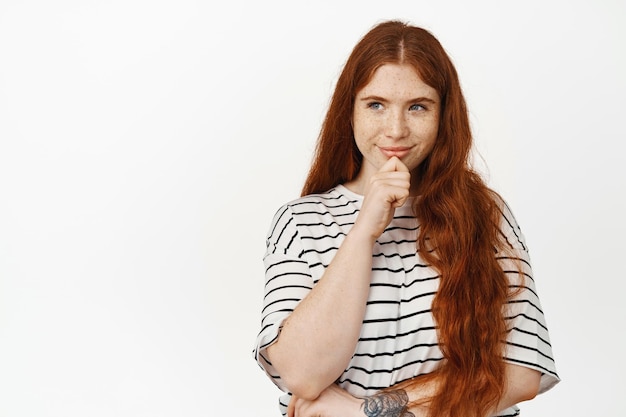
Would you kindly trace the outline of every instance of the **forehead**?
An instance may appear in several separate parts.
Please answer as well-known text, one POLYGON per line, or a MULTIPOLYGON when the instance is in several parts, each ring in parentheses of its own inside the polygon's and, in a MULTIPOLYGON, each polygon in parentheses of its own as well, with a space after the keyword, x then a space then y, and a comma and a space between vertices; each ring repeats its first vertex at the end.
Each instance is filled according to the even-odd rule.
POLYGON ((409 99, 419 97, 426 97, 434 100, 438 100, 438 94, 435 89, 425 83, 421 78, 415 68, 407 64, 384 64, 375 71, 367 84, 357 93, 357 97, 376 96, 394 98, 405 98, 409 99))

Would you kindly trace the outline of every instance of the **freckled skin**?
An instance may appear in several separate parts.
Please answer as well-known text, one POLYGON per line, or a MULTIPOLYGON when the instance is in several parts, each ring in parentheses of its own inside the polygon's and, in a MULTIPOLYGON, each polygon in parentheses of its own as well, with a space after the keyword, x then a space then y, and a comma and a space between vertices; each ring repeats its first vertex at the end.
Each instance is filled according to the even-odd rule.
MULTIPOLYGON (((378 171, 392 155, 396 155, 412 173, 430 153, 437 139, 440 108, 440 99, 436 90, 424 83, 411 65, 386 64, 377 69, 369 83, 356 94, 353 116, 353 127, 356 144, 363 156, 363 164, 357 178, 347 185, 356 190, 362 190, 371 176, 378 171)), ((417 177, 412 184, 412 190, 417 184, 417 177)))

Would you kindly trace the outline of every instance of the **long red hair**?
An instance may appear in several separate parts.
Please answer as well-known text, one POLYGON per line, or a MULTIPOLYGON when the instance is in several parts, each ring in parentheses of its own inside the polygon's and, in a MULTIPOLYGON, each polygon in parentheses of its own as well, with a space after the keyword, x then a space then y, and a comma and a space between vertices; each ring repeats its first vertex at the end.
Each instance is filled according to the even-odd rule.
POLYGON ((417 249, 423 258, 440 273, 440 286, 432 304, 432 311, 437 327, 439 341, 445 360, 433 374, 403 382, 403 387, 422 383, 424 379, 436 379, 439 388, 429 402, 430 413, 434 416, 444 415, 452 417, 482 417, 496 406, 504 391, 505 373, 503 354, 506 326, 502 311, 508 296, 508 281, 495 256, 495 250, 504 246, 500 240, 499 227, 500 216, 498 195, 488 188, 469 163, 472 138, 466 105, 455 68, 442 46, 429 31, 397 21, 387 21, 376 26, 364 36, 351 53, 338 80, 321 130, 311 167, 301 195, 323 192, 337 185, 354 179, 361 167, 362 156, 355 144, 351 122, 356 94, 365 86, 379 67, 388 63, 407 64, 413 66, 423 81, 438 92, 441 102, 438 136, 431 154, 418 168, 421 197, 415 200, 414 212, 420 223, 417 249))

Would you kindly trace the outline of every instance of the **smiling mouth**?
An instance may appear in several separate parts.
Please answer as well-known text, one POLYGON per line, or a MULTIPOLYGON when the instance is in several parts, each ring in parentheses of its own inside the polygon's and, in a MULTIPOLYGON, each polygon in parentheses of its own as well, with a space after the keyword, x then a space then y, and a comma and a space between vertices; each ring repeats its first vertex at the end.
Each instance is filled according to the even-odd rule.
POLYGON ((379 147, 380 151, 388 158, 395 156, 398 158, 401 158, 405 156, 410 152, 411 148, 409 147, 379 147))

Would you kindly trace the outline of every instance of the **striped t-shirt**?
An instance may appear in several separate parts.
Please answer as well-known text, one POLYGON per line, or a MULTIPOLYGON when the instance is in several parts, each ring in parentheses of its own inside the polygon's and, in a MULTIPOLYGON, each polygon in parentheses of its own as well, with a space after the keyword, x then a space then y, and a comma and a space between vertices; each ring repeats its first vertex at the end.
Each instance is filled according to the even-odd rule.
MULTIPOLYGON (((404 205, 396 210, 392 221, 374 245, 370 291, 360 336, 352 359, 337 382, 352 395, 359 397, 366 396, 407 379, 434 371, 443 359, 430 306, 439 284, 438 273, 422 260, 415 246, 420 225, 412 213, 412 197, 404 205)), ((267 249, 264 259, 266 278, 261 327, 254 353, 257 362, 278 387, 286 393, 279 400, 280 411, 285 415, 290 394, 266 356, 266 348, 276 341, 283 322, 320 279, 357 218, 363 198, 340 185, 325 193, 302 197, 281 207, 274 216, 267 238, 267 249)), ((496 254, 503 269, 510 277, 512 285, 519 285, 518 263, 522 265, 524 276, 522 291, 506 304, 505 313, 509 329, 505 357, 508 362, 536 369, 542 373, 540 392, 545 392, 559 381, 554 362, 547 327, 533 280, 527 248, 521 231, 508 207, 502 203, 501 231, 515 251, 518 261, 503 254, 496 254)), ((520 413, 516 406, 500 412, 498 416, 514 416, 520 413)))

